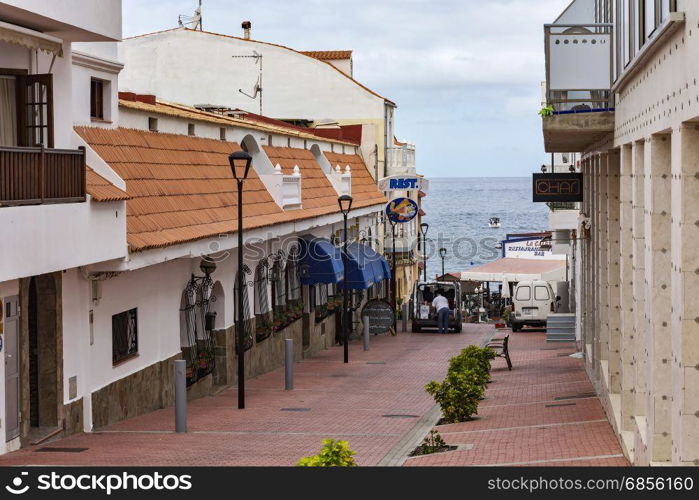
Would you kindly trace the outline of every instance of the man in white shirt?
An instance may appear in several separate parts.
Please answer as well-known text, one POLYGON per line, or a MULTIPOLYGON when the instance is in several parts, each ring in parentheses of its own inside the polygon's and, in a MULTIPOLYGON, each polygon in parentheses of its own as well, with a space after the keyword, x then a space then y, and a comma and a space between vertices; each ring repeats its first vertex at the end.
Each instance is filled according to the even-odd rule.
POLYGON ((437 313, 438 327, 438 333, 448 333, 448 329, 449 305, 448 300, 442 295, 442 291, 438 290, 435 295, 432 305, 435 309, 437 313))

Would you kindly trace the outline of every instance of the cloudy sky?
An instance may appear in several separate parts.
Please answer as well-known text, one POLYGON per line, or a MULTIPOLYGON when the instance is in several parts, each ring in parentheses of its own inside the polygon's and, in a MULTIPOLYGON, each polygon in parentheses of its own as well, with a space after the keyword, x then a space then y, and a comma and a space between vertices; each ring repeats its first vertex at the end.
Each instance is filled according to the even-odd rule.
MULTIPOLYGON (((540 83, 544 76, 543 24, 554 20, 571 0, 352 0, 203 0, 203 21, 205 30, 241 36, 241 20, 252 20, 252 38, 286 45, 301 50, 353 49, 355 78, 398 104, 396 127, 396 137, 416 143, 419 170, 429 176, 526 176, 546 161, 538 112, 541 102, 540 83)), ((125 37, 177 26, 178 13, 192 15, 198 0, 123 0, 125 37)))

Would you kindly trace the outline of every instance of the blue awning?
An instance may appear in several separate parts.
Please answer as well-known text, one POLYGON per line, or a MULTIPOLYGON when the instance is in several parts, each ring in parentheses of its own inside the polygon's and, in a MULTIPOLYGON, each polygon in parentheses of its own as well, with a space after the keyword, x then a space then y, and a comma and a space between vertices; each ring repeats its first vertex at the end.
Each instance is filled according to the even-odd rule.
POLYGON ((308 285, 338 283, 342 280, 344 271, 343 262, 341 251, 326 239, 309 236, 305 237, 299 239, 300 247, 300 256, 299 271, 300 281, 302 285, 308 285))
POLYGON ((390 268, 385 258, 380 255, 367 245, 361 245, 366 259, 370 262, 374 273, 374 282, 377 283, 391 277, 390 268))
MULTIPOLYGON (((347 276, 347 288, 357 290, 363 290, 368 288, 374 284, 390 277, 390 273, 386 274, 387 264, 384 259, 368 246, 354 242, 347 245, 347 253, 343 255, 343 261, 346 268, 347 276)), ((340 283, 340 288, 344 288, 344 284, 340 283)))

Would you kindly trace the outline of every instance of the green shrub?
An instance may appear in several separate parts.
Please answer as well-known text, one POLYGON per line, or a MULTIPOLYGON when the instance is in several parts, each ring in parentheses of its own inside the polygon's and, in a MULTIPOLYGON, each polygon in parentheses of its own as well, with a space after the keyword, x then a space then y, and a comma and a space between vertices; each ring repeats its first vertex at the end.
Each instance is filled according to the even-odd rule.
POLYGON ((472 370, 450 370, 442 383, 432 381, 425 386, 425 390, 435 399, 436 403, 440 405, 444 419, 448 423, 464 422, 471 419, 472 415, 477 414, 478 403, 484 392, 484 386, 482 382, 482 375, 472 370))
POLYGON ((487 384, 490 380, 490 375, 491 362, 495 357, 495 351, 490 348, 481 348, 474 345, 471 345, 462 350, 460 354, 450 359, 449 366, 449 371, 474 371, 479 377, 483 385, 487 384))
POLYGON ((550 105, 547 105, 549 106, 542 107, 538 113, 542 118, 548 117, 553 115, 555 111, 554 107, 550 105))
POLYGON ((302 467, 350 467, 357 466, 352 456, 356 453, 350 449, 348 441, 329 439, 322 440, 323 445, 319 454, 302 458, 296 465, 302 467))
POLYGON ((425 455, 439 452, 449 448, 448 446, 441 436, 438 431, 433 429, 424 439, 412 455, 425 455))

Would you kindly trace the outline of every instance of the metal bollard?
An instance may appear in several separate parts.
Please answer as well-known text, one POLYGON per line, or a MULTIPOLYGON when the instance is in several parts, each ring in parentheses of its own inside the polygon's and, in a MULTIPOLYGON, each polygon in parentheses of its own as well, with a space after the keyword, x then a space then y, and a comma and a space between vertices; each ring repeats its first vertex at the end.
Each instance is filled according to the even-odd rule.
POLYGON ((175 360, 174 364, 175 376, 175 400, 176 422, 176 433, 183 433, 187 432, 187 405, 186 382, 186 360, 175 360))
POLYGON ((402 332, 407 332, 408 328, 408 323, 409 305, 408 303, 404 303, 402 307, 402 332))
POLYGON ((369 349, 370 337, 370 320, 369 316, 364 316, 363 319, 363 326, 364 330, 363 334, 364 338, 364 351, 368 351, 369 349))
POLYGON ((293 368, 294 356, 293 339, 285 339, 285 390, 293 390, 293 368))

